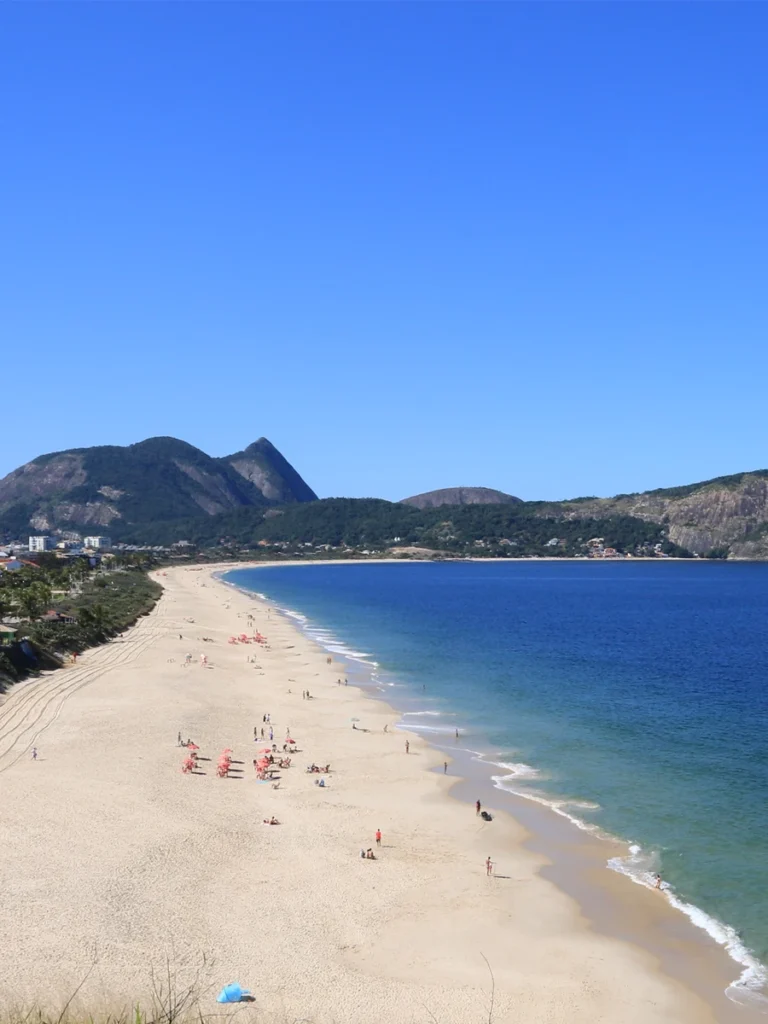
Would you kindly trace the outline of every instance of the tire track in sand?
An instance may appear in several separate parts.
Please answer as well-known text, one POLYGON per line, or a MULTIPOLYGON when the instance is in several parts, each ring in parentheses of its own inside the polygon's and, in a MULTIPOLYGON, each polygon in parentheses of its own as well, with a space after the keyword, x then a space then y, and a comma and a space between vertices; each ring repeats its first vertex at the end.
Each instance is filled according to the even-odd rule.
POLYGON ((31 750, 40 735, 55 722, 69 697, 109 670, 131 663, 158 639, 168 633, 168 629, 156 628, 155 624, 160 617, 152 613, 136 625, 121 643, 113 642, 94 651, 88 664, 78 669, 55 671, 41 680, 20 686, 0 708, 0 773, 9 769, 31 750))

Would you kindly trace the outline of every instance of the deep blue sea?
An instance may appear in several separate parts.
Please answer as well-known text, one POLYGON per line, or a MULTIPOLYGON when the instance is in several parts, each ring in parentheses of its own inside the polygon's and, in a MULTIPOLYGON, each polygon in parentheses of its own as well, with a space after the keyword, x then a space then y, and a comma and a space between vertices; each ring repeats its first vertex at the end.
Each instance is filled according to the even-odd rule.
POLYGON ((260 568, 227 573, 227 581, 267 596, 278 607, 290 610, 311 635, 373 676, 391 703, 405 711, 404 723, 439 741, 460 729, 462 742, 489 763, 497 785, 547 802, 580 825, 630 841, 631 856, 610 865, 649 885, 657 869, 667 883, 672 901, 726 946, 745 968, 745 983, 765 983, 763 963, 768 962, 768 565, 744 563, 662 562, 613 563, 520 561, 499 563, 369 564, 260 568))

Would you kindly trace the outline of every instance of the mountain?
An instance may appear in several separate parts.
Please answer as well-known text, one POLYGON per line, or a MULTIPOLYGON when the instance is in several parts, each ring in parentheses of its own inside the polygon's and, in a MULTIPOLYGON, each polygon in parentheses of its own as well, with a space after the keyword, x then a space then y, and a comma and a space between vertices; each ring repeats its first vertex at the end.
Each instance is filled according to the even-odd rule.
MULTIPOLYGON (((505 501, 482 504, 436 504, 419 507, 409 502, 447 494, 438 492, 395 503, 372 499, 327 499, 277 508, 243 507, 211 516, 148 525, 132 532, 132 542, 163 545, 184 539, 202 547, 217 546, 221 540, 240 549, 276 544, 296 551, 307 545, 347 546, 381 550, 410 544, 456 554, 516 556, 525 555, 586 556, 606 549, 633 555, 698 555, 703 557, 768 559, 768 471, 760 470, 678 487, 605 498, 585 498, 555 502, 524 502, 502 495, 505 501)), ((461 490, 448 491, 455 501, 461 490)))
POLYGON ((117 538, 136 525, 216 514, 242 507, 267 506, 315 499, 314 493, 272 444, 263 438, 237 454, 223 458, 212 458, 194 446, 172 437, 156 437, 128 446, 102 446, 69 450, 41 456, 0 480, 0 534, 23 536, 26 532, 63 530, 105 532, 117 538))
POLYGON ((411 505, 420 509, 433 508, 445 505, 453 506, 487 504, 508 504, 519 503, 521 499, 497 490, 483 487, 457 487, 435 490, 423 493, 401 500, 401 504, 411 505))
POLYGON ((611 498, 584 498, 571 501, 534 503, 538 515, 562 519, 589 518, 600 519, 617 516, 628 516, 648 522, 663 525, 667 536, 671 542, 699 555, 714 554, 736 558, 768 559, 768 470, 758 470, 716 478, 690 485, 615 496, 611 498))
POLYGON ((218 460, 230 466, 246 480, 255 485, 265 499, 281 504, 311 501, 317 500, 317 496, 281 454, 267 439, 262 437, 242 451, 218 460))

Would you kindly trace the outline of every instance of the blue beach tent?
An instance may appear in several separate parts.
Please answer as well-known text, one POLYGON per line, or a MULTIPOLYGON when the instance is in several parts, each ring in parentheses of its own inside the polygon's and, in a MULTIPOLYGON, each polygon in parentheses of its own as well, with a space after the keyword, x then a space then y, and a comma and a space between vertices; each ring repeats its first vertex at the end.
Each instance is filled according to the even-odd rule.
POLYGON ((242 988, 239 984, 233 983, 224 987, 217 997, 217 1003, 236 1003, 241 1001, 245 997, 250 995, 250 991, 242 988))

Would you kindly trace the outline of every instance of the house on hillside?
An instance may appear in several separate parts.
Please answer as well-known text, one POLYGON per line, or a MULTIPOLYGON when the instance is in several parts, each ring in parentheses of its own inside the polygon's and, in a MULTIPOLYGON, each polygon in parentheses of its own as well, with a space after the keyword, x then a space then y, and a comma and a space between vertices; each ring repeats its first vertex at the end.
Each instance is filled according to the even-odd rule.
POLYGON ((0 571, 12 571, 27 567, 39 568, 39 566, 34 562, 28 560, 20 559, 13 557, 0 559, 0 571))
POLYGON ((6 624, 0 623, 0 646, 7 644, 13 643, 16 637, 17 632, 16 628, 6 624))
POLYGON ((52 608, 41 617, 40 621, 45 623, 66 624, 71 624, 76 621, 74 617, 58 612, 52 608))

